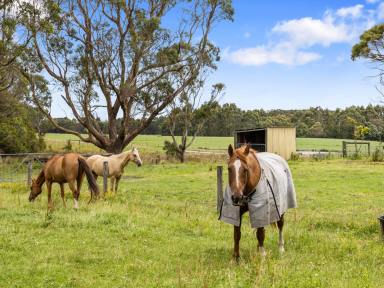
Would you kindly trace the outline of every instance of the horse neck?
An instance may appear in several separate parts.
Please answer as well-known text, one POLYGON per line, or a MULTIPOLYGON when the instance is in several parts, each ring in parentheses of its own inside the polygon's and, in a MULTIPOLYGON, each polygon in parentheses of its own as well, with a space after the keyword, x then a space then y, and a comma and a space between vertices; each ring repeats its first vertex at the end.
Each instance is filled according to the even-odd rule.
POLYGON ((42 169, 36 180, 36 183, 41 187, 45 181, 45 178, 44 169, 42 169))
POLYGON ((261 174, 261 170, 260 165, 256 157, 256 152, 250 151, 249 155, 246 157, 248 168, 248 172, 247 187, 247 191, 250 193, 257 185, 260 179, 261 174))
POLYGON ((125 167, 129 161, 131 156, 131 152, 127 151, 128 152, 119 153, 121 154, 116 155, 117 160, 118 159, 120 163, 119 163, 121 167, 125 167))

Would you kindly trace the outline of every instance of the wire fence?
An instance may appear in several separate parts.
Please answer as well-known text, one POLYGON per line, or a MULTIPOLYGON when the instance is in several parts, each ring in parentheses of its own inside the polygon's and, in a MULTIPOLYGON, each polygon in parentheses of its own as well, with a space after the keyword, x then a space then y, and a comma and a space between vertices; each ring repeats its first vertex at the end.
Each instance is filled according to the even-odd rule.
POLYGON ((45 162, 51 155, 45 154, 0 154, 0 191, 11 190, 22 188, 27 188, 31 184, 32 176, 37 174, 42 168, 45 162))
MULTIPOLYGON (((29 190, 33 178, 37 176, 47 161, 53 154, 45 153, 28 153, 26 154, 0 154, 0 192, 5 191, 14 192, 21 189, 25 190, 29 190)), ((104 164, 104 171, 101 184, 104 192, 108 191, 108 173, 109 169, 107 161, 104 164)))

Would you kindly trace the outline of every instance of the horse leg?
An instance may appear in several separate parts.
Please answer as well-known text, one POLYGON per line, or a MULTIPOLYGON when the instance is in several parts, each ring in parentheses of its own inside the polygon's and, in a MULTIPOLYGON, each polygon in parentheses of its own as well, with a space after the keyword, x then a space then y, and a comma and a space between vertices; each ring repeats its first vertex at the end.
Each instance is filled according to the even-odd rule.
POLYGON ((66 204, 64 190, 64 184, 62 183, 60 183, 61 195, 62 200, 64 208, 66 208, 66 204))
POLYGON ((81 188, 85 173, 80 173, 82 174, 78 175, 77 180, 77 188, 78 194, 80 194, 81 188))
POLYGON ((78 203, 79 193, 76 188, 74 181, 69 181, 68 184, 73 194, 74 202, 74 208, 77 209, 79 208, 78 203))
POLYGON ((265 231, 264 227, 260 227, 262 228, 257 228, 256 237, 257 235, 258 245, 258 250, 260 253, 262 257, 264 257, 266 256, 266 252, 264 247, 265 231))
POLYGON ((111 185, 110 190, 112 192, 114 192, 115 181, 115 177, 113 175, 110 179, 110 187, 111 185))
POLYGON ((242 216, 247 210, 248 212, 248 208, 244 207, 241 207, 240 210, 240 225, 238 226, 234 226, 234 246, 233 257, 238 261, 240 257, 240 252, 239 254, 240 245, 239 247, 241 236, 241 230, 242 216))
POLYGON ((116 177, 115 186, 115 193, 117 193, 118 185, 121 178, 121 174, 120 176, 116 177))
POLYGON ((283 233, 284 219, 284 214, 283 214, 280 219, 277 223, 277 224, 279 231, 279 251, 281 254, 285 252, 284 245, 283 233))
POLYGON ((239 245, 241 237, 241 224, 240 222, 240 226, 234 226, 234 246, 233 257, 234 257, 236 261, 238 261, 240 257, 239 249, 240 247, 239 245))
POLYGON ((52 183, 53 182, 48 181, 46 182, 48 194, 48 207, 52 212, 53 208, 53 204, 51 195, 52 183))

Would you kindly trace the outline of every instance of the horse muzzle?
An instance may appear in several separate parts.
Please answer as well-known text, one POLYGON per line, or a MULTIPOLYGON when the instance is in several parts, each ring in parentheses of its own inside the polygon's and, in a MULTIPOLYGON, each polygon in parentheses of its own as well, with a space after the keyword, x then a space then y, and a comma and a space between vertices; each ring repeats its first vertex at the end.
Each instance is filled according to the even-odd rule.
POLYGON ((233 195, 231 196, 232 202, 232 204, 235 206, 245 206, 247 203, 247 197, 243 196, 245 195, 237 196, 233 195))

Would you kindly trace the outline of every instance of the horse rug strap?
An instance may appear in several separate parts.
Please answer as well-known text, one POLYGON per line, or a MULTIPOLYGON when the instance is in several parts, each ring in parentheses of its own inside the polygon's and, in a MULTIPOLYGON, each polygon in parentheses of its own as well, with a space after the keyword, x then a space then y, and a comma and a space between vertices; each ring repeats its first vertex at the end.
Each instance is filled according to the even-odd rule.
MULTIPOLYGON (((264 227, 279 220, 281 216, 290 208, 297 208, 296 194, 290 170, 286 161, 278 155, 266 152, 256 153, 256 156, 261 168, 261 175, 260 180, 256 187, 256 190, 248 201, 248 208, 250 215, 251 228, 257 228, 264 227)), ((225 190, 219 218, 223 222, 236 226, 240 226, 241 222, 240 210, 240 206, 234 206, 231 199, 232 193, 228 185, 225 190)))

